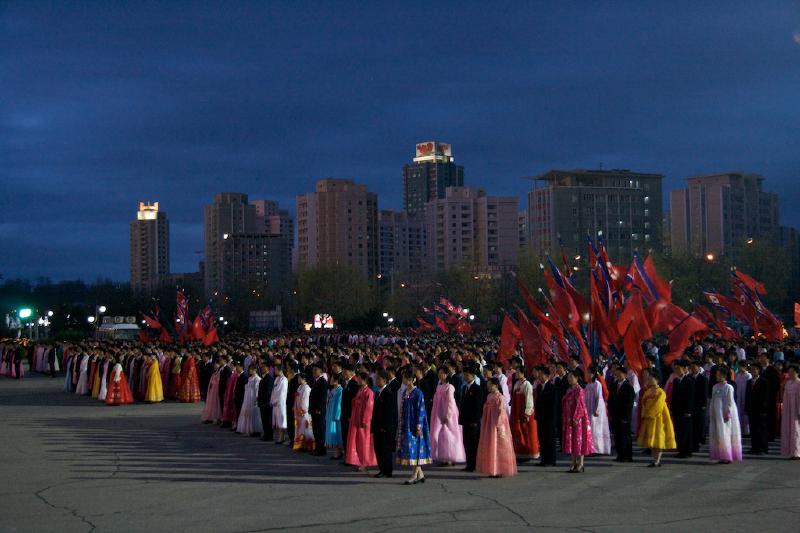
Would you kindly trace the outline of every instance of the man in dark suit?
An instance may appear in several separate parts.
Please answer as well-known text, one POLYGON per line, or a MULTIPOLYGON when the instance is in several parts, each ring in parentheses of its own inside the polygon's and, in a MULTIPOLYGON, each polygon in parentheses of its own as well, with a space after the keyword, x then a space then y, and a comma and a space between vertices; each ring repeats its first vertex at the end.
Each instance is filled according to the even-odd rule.
POLYGON ((376 379, 376 385, 379 391, 375 397, 372 415, 371 430, 379 472, 374 477, 380 478, 385 477, 392 477, 393 471, 393 453, 396 447, 396 434, 398 423, 397 394, 392 388, 388 386, 390 376, 388 372, 382 370, 378 372, 376 379))
POLYGON ((670 407, 670 411, 672 415, 678 452, 677 458, 687 458, 692 456, 692 412, 694 404, 695 386, 694 379, 689 374, 687 360, 677 360, 673 366, 673 371, 678 375, 673 385, 670 407))
POLYGON ((745 408, 749 421, 751 441, 751 447, 748 453, 756 455, 762 455, 768 453, 768 439, 767 426, 769 405, 770 387, 769 382, 761 376, 762 370, 760 364, 754 363, 749 366, 752 379, 748 382, 745 400, 745 408))
POLYGON ((770 363, 769 359, 766 353, 759 354, 759 361, 762 367, 761 378, 765 380, 769 383, 767 419, 767 437, 769 442, 775 441, 777 434, 777 403, 780 390, 781 377, 774 365, 770 363))
POLYGON ((697 359, 691 361, 691 374, 694 380, 695 385, 693 406, 692 411, 692 452, 699 452, 701 445, 705 444, 705 428, 708 400, 707 392, 708 388, 708 378, 704 375, 702 367, 697 359))
POLYGON ((285 375, 288 381, 286 403, 287 427, 288 443, 289 447, 292 447, 295 435, 295 421, 294 412, 295 396, 299 386, 299 368, 295 362, 290 362, 286 364, 285 375))
POLYGON ((315 443, 314 456, 322 456, 326 455, 325 440, 325 426, 327 402, 328 386, 327 380, 322 376, 323 370, 321 364, 314 364, 312 368, 313 386, 312 384, 309 401, 309 409, 312 419, 312 427, 315 443))
POLYGON ((347 443, 352 409, 352 402, 359 390, 359 386, 357 381, 354 376, 355 374, 353 365, 348 364, 343 367, 342 374, 344 380, 342 384, 343 391, 342 392, 341 417, 340 419, 342 431, 342 438, 344 443, 347 443))
MULTIPOLYGON (((244 369, 243 364, 236 362, 236 371, 239 372, 234 391, 234 398, 236 409, 236 418, 241 413, 246 387, 250 376, 248 371, 244 369)), ((232 428, 235 432, 236 429, 236 424, 234 422, 232 428)))
POLYGON ((454 388, 455 405, 459 406, 462 398, 465 386, 464 378, 461 373, 457 373, 455 364, 453 362, 449 362, 445 365, 448 371, 448 381, 454 388))
POLYGON ((274 379, 270 372, 265 359, 260 362, 260 369, 261 379, 257 393, 257 403, 262 421, 263 431, 261 438, 262 441, 273 441, 272 412, 271 397, 274 385, 274 379))
POLYGON ((614 370, 615 377, 614 382, 609 391, 609 412, 617 457, 614 461, 621 462, 632 462, 631 417, 635 395, 633 387, 627 380, 625 368, 618 366, 614 370))
POLYGON ((459 423, 463 430, 463 442, 466 454, 466 466, 464 470, 468 472, 474 472, 476 464, 478 444, 480 435, 480 426, 484 401, 484 394, 482 388, 475 380, 477 369, 471 366, 464 369, 464 377, 466 381, 466 388, 459 407, 459 423))
POLYGON ((540 446, 540 458, 539 466, 556 466, 556 395, 555 385, 550 378, 550 369, 545 366, 540 366, 538 374, 538 393, 535 400, 535 416, 540 446))
POLYGON ((204 402, 206 399, 208 386, 212 375, 214 371, 214 366, 208 354, 204 353, 201 357, 201 360, 198 366, 198 382, 201 398, 204 402))

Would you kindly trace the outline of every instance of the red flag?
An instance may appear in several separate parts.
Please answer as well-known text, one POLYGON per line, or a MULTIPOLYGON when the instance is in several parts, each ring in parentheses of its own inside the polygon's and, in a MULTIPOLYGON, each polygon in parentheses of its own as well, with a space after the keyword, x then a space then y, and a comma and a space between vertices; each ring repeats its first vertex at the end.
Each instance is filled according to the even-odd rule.
POLYGON ((542 338, 538 327, 519 309, 517 314, 524 358, 526 367, 529 369, 546 362, 546 356, 543 347, 542 338))
POLYGON ((617 322, 618 333, 624 336, 631 326, 633 327, 635 336, 639 342, 651 338, 653 335, 648 323, 644 310, 640 291, 635 290, 631 296, 627 301, 621 313, 617 322))
POLYGON ((433 325, 429 323, 420 317, 416 317, 417 320, 420 325, 420 330, 425 331, 430 331, 434 329, 435 329, 433 325))
POLYGON ((699 304, 694 304, 693 313, 698 319, 715 328, 718 335, 725 340, 730 340, 736 338, 736 333, 709 310, 705 307, 699 304))
POLYGON ((520 330, 507 314, 505 314, 503 322, 499 347, 496 360, 501 362, 510 359, 514 353, 521 336, 520 330))
POLYGON ((201 314, 199 312, 197 316, 193 321, 191 331, 192 339, 200 341, 204 339, 207 332, 203 326, 203 322, 201 318, 201 314))
POLYGON ((204 338, 202 343, 206 346, 210 346, 220 341, 219 340, 216 327, 212 326, 204 338))
POLYGON ((800 328, 800 303, 795 303, 794 306, 794 318, 795 328, 800 328))
POLYGON ((611 324, 607 313, 602 302, 594 275, 590 273, 590 292, 592 312, 592 328, 597 333, 597 337, 602 351, 607 354, 610 353, 610 345, 613 344, 617 345, 620 336, 617 330, 611 324))
POLYGON ((643 264, 645 272, 655 286, 661 299, 662 298, 671 303, 671 284, 660 277, 657 273, 652 255, 648 255, 643 264))
POLYGON ((551 304, 556 314, 567 329, 579 336, 578 324, 581 319, 574 301, 568 291, 556 282, 546 269, 544 275, 551 297, 551 304))
POLYGON ((159 340, 163 343, 172 343, 173 341, 172 335, 165 329, 167 328, 162 328, 159 336, 159 340))
POLYGON ((646 365, 646 359, 642 349, 641 342, 636 333, 635 328, 631 325, 628 329, 623 337, 623 348, 629 368, 634 369, 638 374, 646 365))
POLYGON ((662 299, 650 304, 646 310, 646 315, 648 323, 654 333, 662 333, 669 332, 687 317, 688 313, 678 306, 664 299, 662 299))
POLYGON ((665 356, 664 362, 669 365, 674 360, 681 357, 693 336, 708 329, 707 325, 692 315, 690 315, 668 334, 670 351, 665 356))
POLYGON ((738 270, 734 271, 734 275, 746 285, 747 287, 761 295, 766 295, 767 292, 763 283, 756 280, 750 276, 738 270))
POLYGON ((438 316, 436 316, 435 319, 435 323, 438 328, 444 333, 447 334, 448 330, 447 326, 443 320, 438 316))
POLYGON ((159 330, 163 327, 162 326, 159 321, 155 319, 148 315, 143 315, 143 320, 144 320, 147 327, 150 328, 159 330))
POLYGON ((464 334, 469 334, 472 330, 472 328, 468 321, 460 320, 455 324, 455 328, 456 332, 464 334))
POLYGON ((139 342, 145 343, 149 343, 150 341, 149 335, 143 330, 139 330, 138 334, 138 338, 139 342))

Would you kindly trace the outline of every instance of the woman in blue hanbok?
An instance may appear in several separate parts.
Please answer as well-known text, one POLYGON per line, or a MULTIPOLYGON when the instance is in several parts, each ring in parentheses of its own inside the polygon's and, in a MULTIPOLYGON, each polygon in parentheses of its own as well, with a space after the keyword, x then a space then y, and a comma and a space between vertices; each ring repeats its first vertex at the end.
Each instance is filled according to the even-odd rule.
POLYGON ((412 476, 404 483, 410 485, 420 483, 424 483, 425 479, 422 469, 422 465, 431 463, 430 440, 429 429, 423 393, 416 386, 416 377, 411 369, 406 369, 403 373, 402 379, 406 389, 403 395, 400 410, 397 453, 398 463, 413 466, 412 476))
POLYGON ((341 421, 342 388, 339 382, 339 376, 335 375, 331 375, 330 384, 330 389, 328 393, 326 413, 325 440, 325 444, 327 448, 335 449, 336 453, 333 457, 335 460, 341 458, 343 454, 343 445, 341 421))

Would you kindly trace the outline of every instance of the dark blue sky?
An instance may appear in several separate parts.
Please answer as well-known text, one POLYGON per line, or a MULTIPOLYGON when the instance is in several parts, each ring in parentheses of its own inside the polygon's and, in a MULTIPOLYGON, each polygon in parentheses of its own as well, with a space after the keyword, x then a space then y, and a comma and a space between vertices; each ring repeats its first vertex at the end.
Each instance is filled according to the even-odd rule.
POLYGON ((470 185, 485 186, 490 194, 523 195, 529 185, 521 177, 560 167, 615 167, 665 173, 667 190, 679 186, 687 175, 730 170, 761 172, 767 189, 781 193, 781 221, 800 226, 800 4, 792 1, 635 1, 593 2, 337 2, 143 3, 103 2, 0 2, 0 273, 3 277, 128 278, 128 225, 140 200, 158 200, 171 219, 172 271, 195 270, 202 244, 202 209, 217 191, 242 191, 254 198, 272 198, 293 209, 295 195, 312 189, 315 179, 328 176, 353 178, 378 192, 381 207, 401 207, 401 167, 412 158, 416 141, 435 139, 449 141, 470 185))

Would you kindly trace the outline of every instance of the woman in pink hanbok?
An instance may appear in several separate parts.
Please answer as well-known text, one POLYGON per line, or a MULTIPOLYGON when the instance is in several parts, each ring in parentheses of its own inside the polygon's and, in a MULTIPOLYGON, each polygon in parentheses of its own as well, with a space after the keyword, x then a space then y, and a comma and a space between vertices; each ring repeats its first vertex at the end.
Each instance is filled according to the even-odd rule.
POLYGON ((792 460, 800 460, 800 379, 798 379, 798 366, 791 364, 788 368, 788 376, 784 386, 783 399, 782 397, 783 409, 781 421, 781 454, 792 460))
POLYGON ((465 453, 462 436, 462 429, 458 422, 458 409, 456 405, 454 394, 455 390, 453 385, 449 384, 447 369, 443 366, 438 372, 439 382, 433 398, 433 403, 431 412, 430 441, 432 459, 449 466, 466 461, 465 453))
POLYGON ((480 436, 477 453, 476 471, 488 474, 492 477, 509 477, 518 474, 509 419, 504 396, 501 391, 501 382, 496 376, 488 379, 488 387, 489 393, 484 404, 481 422, 480 436))
POLYGON ((366 372, 361 372, 359 376, 359 390, 352 402, 350 424, 346 442, 345 463, 358 467, 359 471, 363 471, 369 466, 373 466, 377 464, 371 432, 371 424, 374 401, 374 395, 372 389, 368 386, 369 376, 366 372))
POLYGON ((588 414, 585 401, 585 394, 579 383, 579 379, 583 372, 578 369, 566 375, 569 387, 562 401, 562 451, 572 456, 572 467, 568 472, 573 473, 582 473, 584 469, 584 456, 594 453, 591 425, 588 414))
POLYGON ((214 423, 222 420, 222 410, 219 399, 219 383, 222 366, 219 360, 215 364, 215 370, 210 379, 207 392, 205 405, 201 415, 201 421, 204 423, 214 423))

